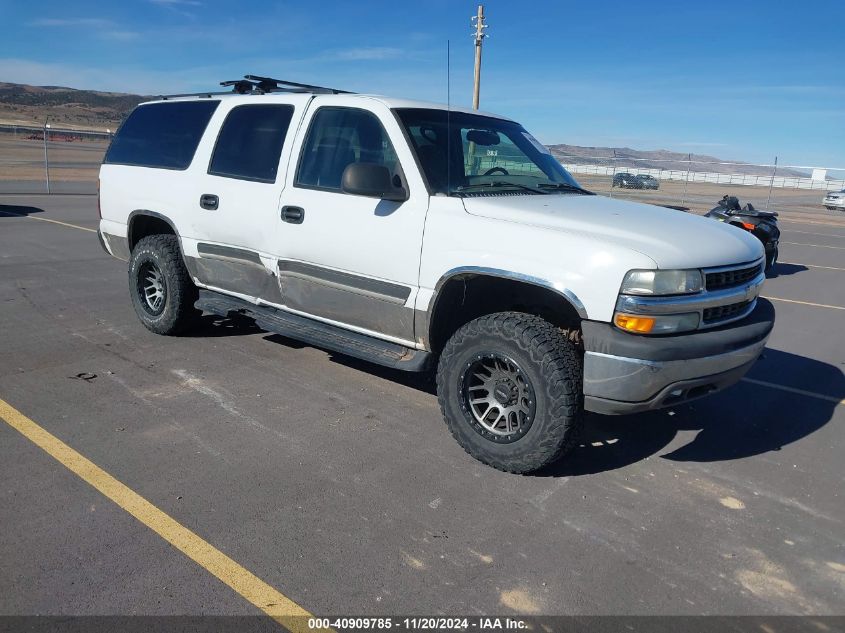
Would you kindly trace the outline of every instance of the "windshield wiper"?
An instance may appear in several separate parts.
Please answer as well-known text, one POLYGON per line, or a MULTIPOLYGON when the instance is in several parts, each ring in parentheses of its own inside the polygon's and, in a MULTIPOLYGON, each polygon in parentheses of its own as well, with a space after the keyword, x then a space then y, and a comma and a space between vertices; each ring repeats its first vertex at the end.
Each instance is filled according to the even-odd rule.
POLYGON ((552 189, 562 191, 568 191, 580 193, 586 195, 595 195, 594 193, 578 186, 567 183, 542 182, 535 185, 539 188, 546 189, 552 189))
POLYGON ((538 194, 546 195, 549 193, 540 189, 516 183, 505 181, 495 181, 491 182, 479 183, 457 186, 452 193, 460 193, 467 190, 486 187, 493 188, 512 187, 538 194))

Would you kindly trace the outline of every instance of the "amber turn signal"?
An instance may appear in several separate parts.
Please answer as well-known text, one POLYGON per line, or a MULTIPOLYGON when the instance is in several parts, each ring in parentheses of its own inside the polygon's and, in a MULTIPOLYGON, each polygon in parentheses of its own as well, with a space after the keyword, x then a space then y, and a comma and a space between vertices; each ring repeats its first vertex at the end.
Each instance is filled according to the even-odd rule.
POLYGON ((650 317, 629 315, 617 313, 615 316, 615 325, 624 330, 632 332, 647 333, 651 332, 654 326, 655 319, 650 317))

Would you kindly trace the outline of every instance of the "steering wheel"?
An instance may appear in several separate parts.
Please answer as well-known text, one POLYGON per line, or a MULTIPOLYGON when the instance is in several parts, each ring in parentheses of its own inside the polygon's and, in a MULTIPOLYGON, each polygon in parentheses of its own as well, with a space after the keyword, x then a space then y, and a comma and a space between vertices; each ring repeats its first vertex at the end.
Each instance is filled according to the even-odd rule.
POLYGON ((509 175, 509 172, 505 169, 501 167, 494 167, 489 169, 482 175, 486 176, 491 175, 497 172, 498 172, 504 175, 509 175))

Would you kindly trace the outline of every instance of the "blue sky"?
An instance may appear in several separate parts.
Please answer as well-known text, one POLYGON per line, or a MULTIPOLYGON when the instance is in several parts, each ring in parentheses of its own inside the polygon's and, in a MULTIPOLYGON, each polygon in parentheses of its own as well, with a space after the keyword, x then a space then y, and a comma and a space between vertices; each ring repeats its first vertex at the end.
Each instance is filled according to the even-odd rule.
MULTIPOLYGON (((603 2, 491 0, 485 3, 491 37, 485 42, 481 108, 515 117, 544 142, 673 150, 770 163, 777 154, 781 164, 845 166, 845 2, 817 0, 811 3, 746 0, 695 2, 603 2)), ((264 0, 237 3, 208 0, 125 0, 121 2, 0 0, 4 26, 0 49, 0 80, 110 90, 150 93, 211 89, 222 79, 235 79, 248 72, 360 91, 446 101, 445 41, 452 40, 452 103, 470 105, 473 49, 470 20, 477 4, 465 0, 276 2, 264 0)))

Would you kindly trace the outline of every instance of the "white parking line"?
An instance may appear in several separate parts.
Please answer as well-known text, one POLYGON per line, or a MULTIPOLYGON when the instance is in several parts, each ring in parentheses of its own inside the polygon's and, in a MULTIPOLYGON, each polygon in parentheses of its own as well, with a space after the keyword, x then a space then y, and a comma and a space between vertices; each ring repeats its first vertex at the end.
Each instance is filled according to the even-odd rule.
POLYGON ((845 399, 800 389, 789 387, 774 383, 743 377, 741 381, 757 385, 797 394, 822 400, 835 403, 837 405, 841 405, 845 404, 845 399))
POLYGON ((786 302, 805 305, 832 309, 845 310, 845 307, 832 305, 815 303, 803 301, 774 297, 766 295, 765 294, 764 298, 771 300, 786 302))
POLYGON ((845 235, 829 234, 824 234, 812 232, 801 231, 792 229, 788 229, 788 233, 797 233, 801 234, 817 236, 833 238, 841 239, 845 239, 845 235))
POLYGON ((789 242, 781 241, 780 244, 784 244, 799 245, 815 247, 826 248, 841 250, 845 250, 845 247, 839 246, 820 245, 807 243, 801 243, 789 242))
POLYGON ((813 225, 817 225, 830 226, 841 228, 845 228, 845 226, 841 223, 826 222, 813 220, 798 220, 779 218, 779 223, 809 224, 813 225))
POLYGON ((802 266, 808 268, 815 268, 832 270, 845 271, 845 268, 840 268, 836 267, 815 265, 804 264, 792 262, 783 262, 779 261, 776 263, 780 264, 798 266, 802 266))

